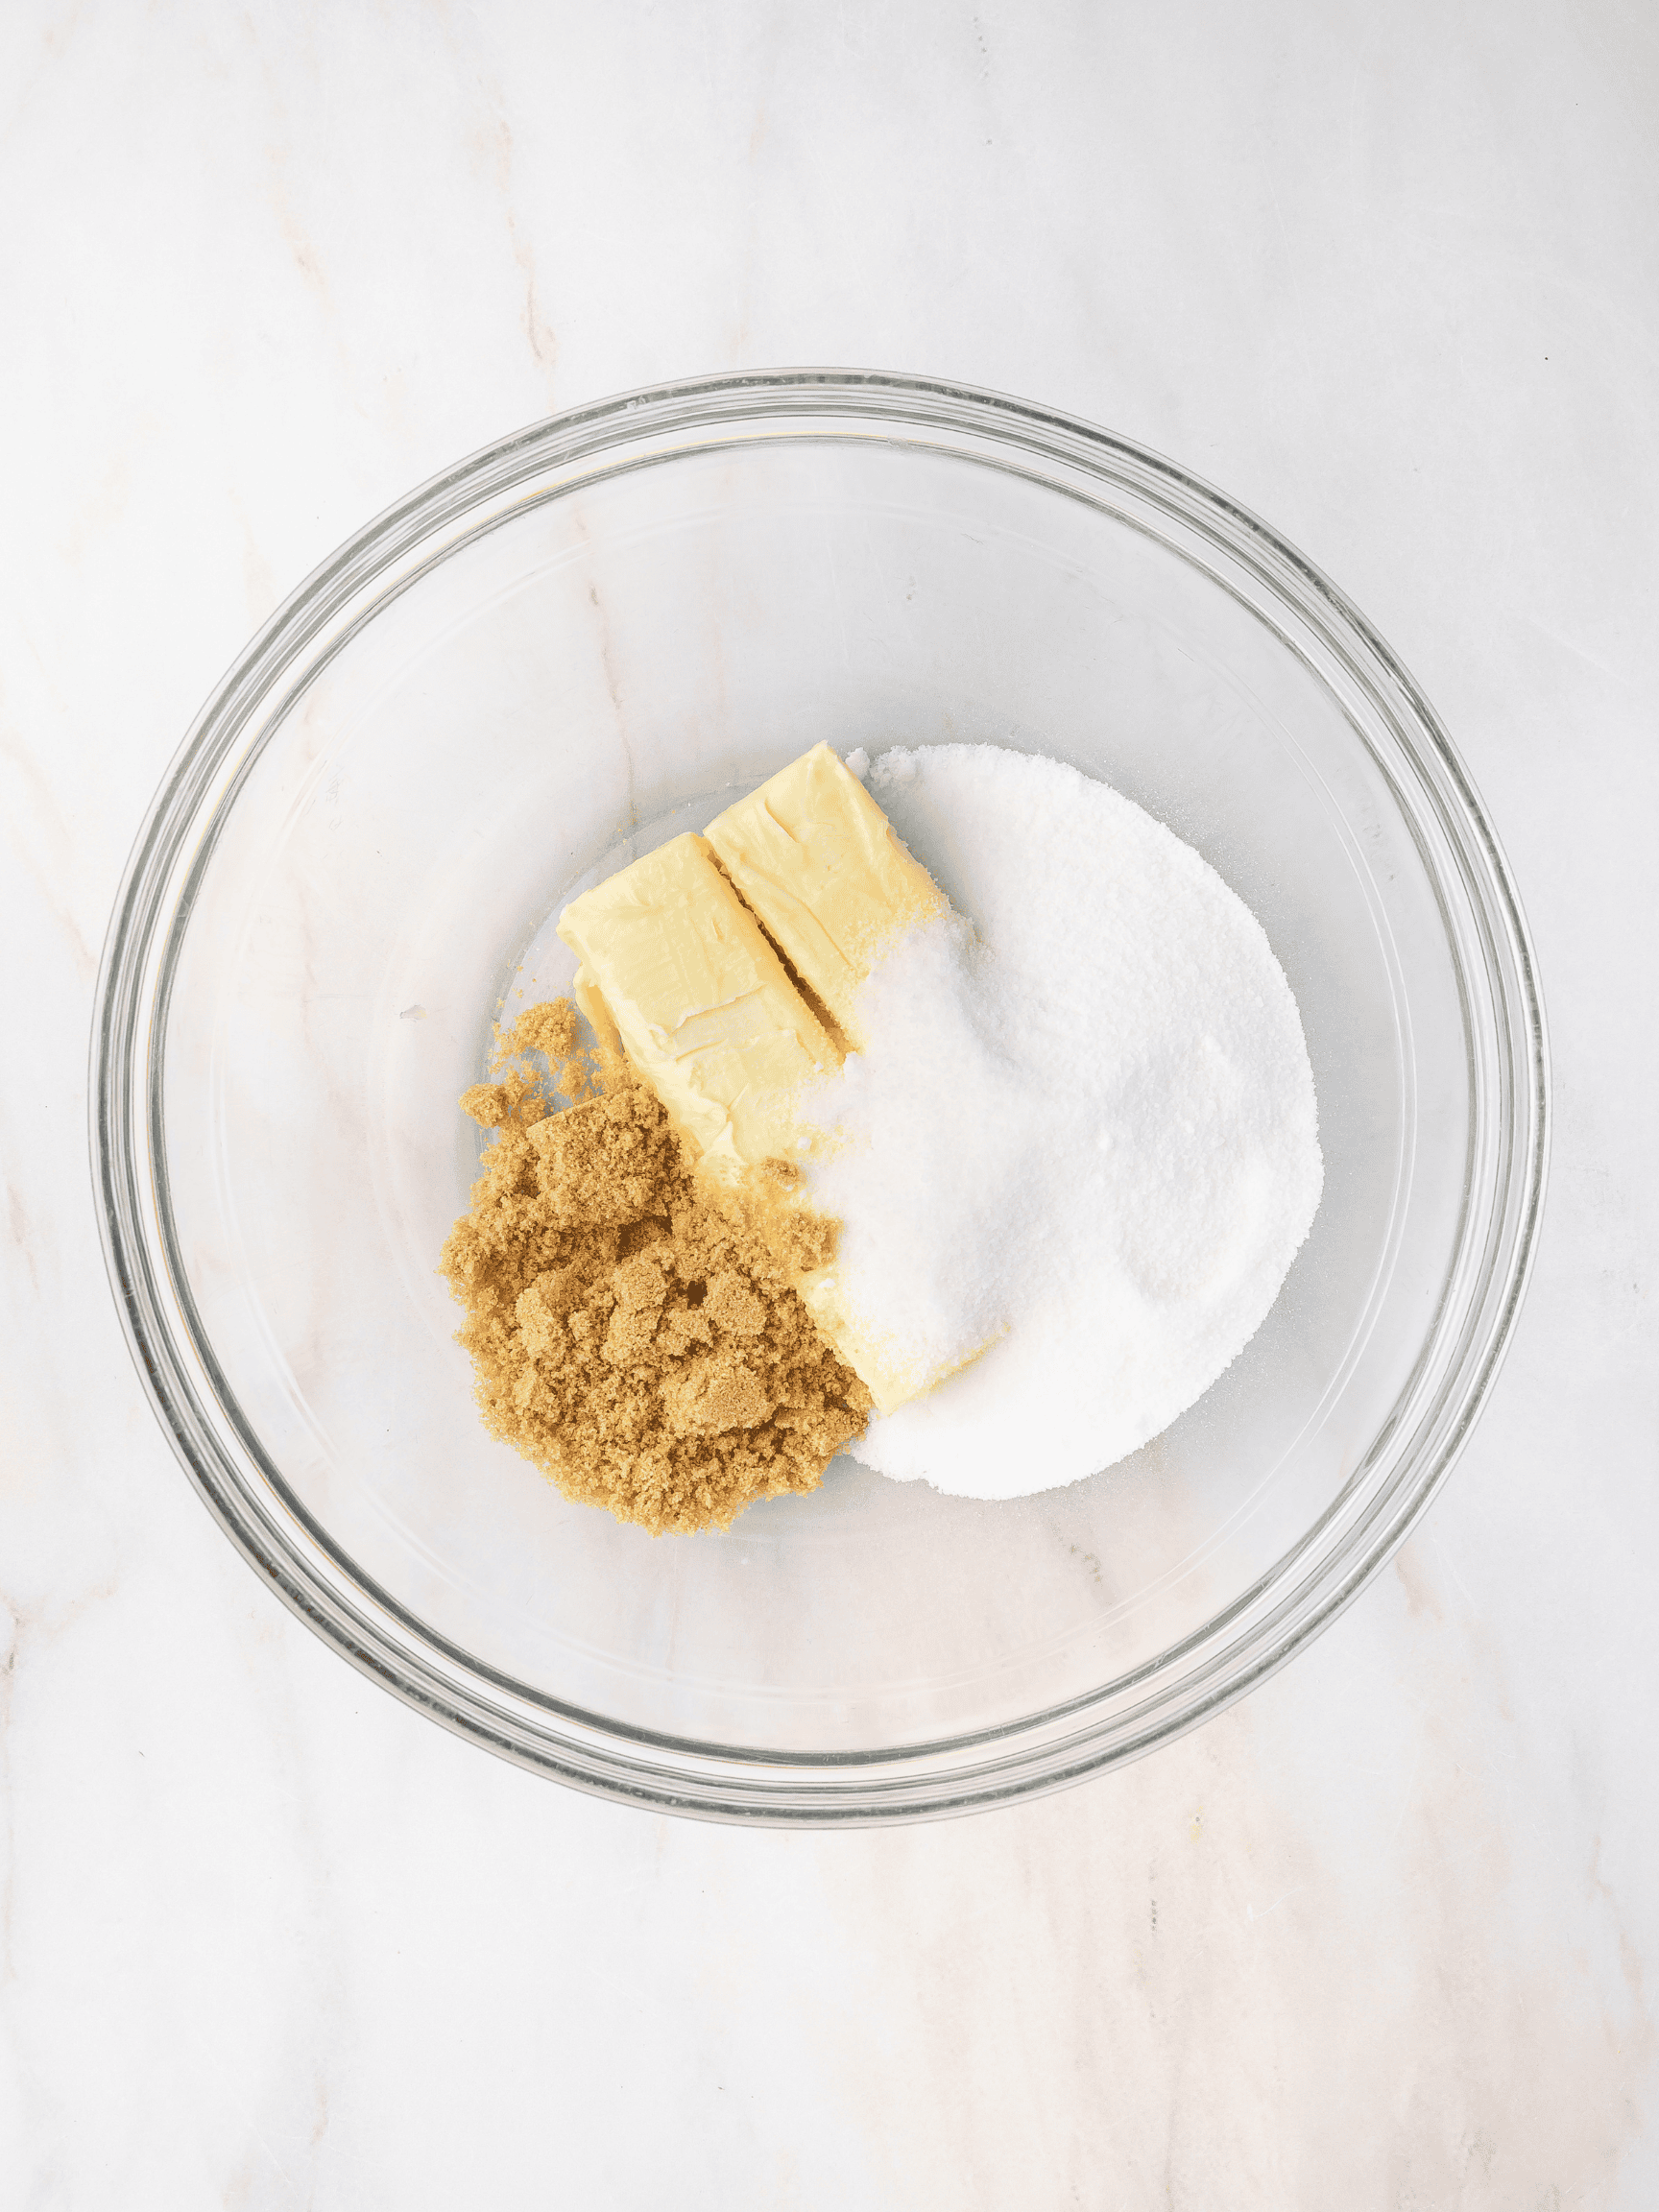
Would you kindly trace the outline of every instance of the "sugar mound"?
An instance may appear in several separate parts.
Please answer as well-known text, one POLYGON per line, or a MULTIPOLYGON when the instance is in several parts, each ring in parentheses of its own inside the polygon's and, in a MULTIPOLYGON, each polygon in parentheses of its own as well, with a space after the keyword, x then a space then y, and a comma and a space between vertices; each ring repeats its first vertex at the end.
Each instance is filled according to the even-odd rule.
POLYGON ((902 937, 864 986, 868 1045, 802 1102, 824 1139, 809 1173, 814 1205, 843 1221, 837 1265, 844 1293, 869 1323, 927 1364, 970 1361, 929 1394, 874 1421, 852 1451, 878 1472, 984 1499, 1021 1495, 1079 1479, 1131 1454, 1192 1405, 1248 1342, 1271 1307, 1317 1210, 1323 1182, 1311 1069, 1291 990, 1258 921, 1197 853, 1118 793, 1061 763, 979 745, 883 753, 869 768, 869 786, 912 850, 938 874, 957 911, 902 937))

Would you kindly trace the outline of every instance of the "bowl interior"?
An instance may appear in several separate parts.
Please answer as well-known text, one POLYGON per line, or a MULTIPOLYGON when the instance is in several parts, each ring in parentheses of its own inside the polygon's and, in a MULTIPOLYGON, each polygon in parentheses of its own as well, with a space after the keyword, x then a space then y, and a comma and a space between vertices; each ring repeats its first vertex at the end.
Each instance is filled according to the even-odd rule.
MULTIPOLYGON (((845 426, 832 435, 799 427, 633 452, 496 509, 384 589, 251 720, 172 917, 153 1061, 161 1227, 182 1334, 271 1516, 323 1534, 344 1575, 476 1674, 609 1728, 781 1757, 867 1755, 1006 1729, 1156 1671, 1276 1575, 1308 1534, 1350 1508, 1353 1483, 1417 1388, 1457 1266, 1479 1120, 1465 997, 1433 853, 1352 698, 1262 597, 1145 513, 1000 455, 845 426), (1263 1330, 1200 1404, 1137 1456, 1084 1482, 1000 1504, 960 1501, 835 1462, 820 1495, 756 1506, 726 1534, 657 1541, 565 1501, 479 1426, 437 1253, 476 1170, 478 1144, 454 1101, 483 1072, 493 1017, 570 981, 551 923, 573 891, 725 805, 819 738, 843 748, 979 740, 1054 756, 1112 783, 1191 841, 1260 917, 1297 995, 1317 1084, 1327 1188, 1314 1230, 1263 1330)), ((956 855, 917 847, 954 896, 956 855)))

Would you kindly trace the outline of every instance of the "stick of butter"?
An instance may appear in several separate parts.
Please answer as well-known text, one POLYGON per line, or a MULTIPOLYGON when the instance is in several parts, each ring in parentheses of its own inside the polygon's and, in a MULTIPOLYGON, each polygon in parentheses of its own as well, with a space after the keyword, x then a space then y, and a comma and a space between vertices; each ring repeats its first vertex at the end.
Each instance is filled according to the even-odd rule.
POLYGON ((864 1043, 856 1006, 859 989, 881 951, 902 930, 947 908, 947 902, 925 868, 907 853, 881 809, 830 748, 821 743, 707 826, 706 836, 733 885, 854 1049, 864 1043))
POLYGON ((612 877, 564 909, 557 931, 578 955, 577 1000, 603 1045, 615 1036, 698 1159, 729 1194, 761 1201, 748 1215, 768 1240, 824 1336, 869 1387, 881 1413, 926 1392, 952 1369, 919 1369, 847 1306, 834 1263, 803 1269, 791 1261, 785 1229, 794 1199, 783 1183, 761 1172, 768 1162, 800 1163, 805 1147, 794 1102, 803 1085, 840 1064, 841 1049, 791 979, 756 912, 848 1037, 857 1037, 856 989, 884 944, 915 919, 947 908, 943 895, 894 836, 879 809, 829 748, 820 746, 711 824, 708 839, 685 833, 612 877))
POLYGON ((558 932, 585 965, 584 999, 596 988, 631 1059, 656 1091, 672 1120, 716 1175, 734 1182, 768 1159, 797 1160, 799 1143, 791 1098, 803 1083, 838 1064, 841 1054, 785 973, 782 963, 697 835, 685 833, 572 902, 559 918, 558 932))

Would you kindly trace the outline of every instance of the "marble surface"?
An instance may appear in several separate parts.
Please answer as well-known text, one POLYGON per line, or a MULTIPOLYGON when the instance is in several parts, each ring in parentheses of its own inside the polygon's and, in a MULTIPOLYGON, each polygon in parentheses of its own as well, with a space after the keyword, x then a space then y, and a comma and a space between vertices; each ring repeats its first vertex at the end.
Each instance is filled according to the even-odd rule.
POLYGON ((1653 513, 1659 491, 1659 18, 1626 0, 1133 9, 1086 0, 583 7, 19 0, 0 14, 0 840, 4 1328, 0 1330, 1 2201, 45 2212, 470 2205, 1227 2208, 1641 2208, 1659 2200, 1653 1859, 1656 1492, 1651 832, 1658 765, 1653 513), (129 839, 186 723, 252 628, 330 547, 402 490, 515 424, 612 391, 699 370, 823 361, 942 373, 1072 408, 1173 455, 1266 515, 1342 584, 1412 666, 1461 746, 1512 858, 1537 938, 1554 1036, 1556 1148, 1541 1262, 1507 1370, 1455 1478, 1389 1572, 1320 1643, 1243 1705, 1134 1769, 996 1816, 882 1834, 775 1837, 677 1823, 566 1794, 447 1737, 356 1677, 260 1588, 188 1489, 132 1374, 106 1289, 86 1169, 84 1068, 96 959, 129 839))

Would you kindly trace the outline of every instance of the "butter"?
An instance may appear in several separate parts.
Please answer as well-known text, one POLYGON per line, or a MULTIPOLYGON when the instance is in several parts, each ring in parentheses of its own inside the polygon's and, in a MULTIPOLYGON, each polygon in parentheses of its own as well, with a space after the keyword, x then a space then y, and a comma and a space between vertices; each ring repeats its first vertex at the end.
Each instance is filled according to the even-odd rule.
MULTIPOLYGON (((774 940, 848 1040, 857 1040, 856 991, 884 946, 915 920, 947 910, 944 897, 893 833, 879 808, 827 746, 819 746, 710 825, 707 838, 685 833, 621 871, 565 908, 557 931, 579 957, 575 1000, 604 1046, 621 1045, 706 1170, 731 1197, 759 1201, 745 1212, 787 1267, 786 1214, 800 1200, 764 1165, 801 1162, 807 1142, 794 1106, 801 1087, 839 1065, 842 1050, 779 958, 774 940)), ((918 1372, 847 1309, 834 1263, 789 1275, 818 1328, 885 1412, 930 1388, 950 1371, 918 1372)))
POLYGON ((630 1059, 656 1091, 671 1119, 716 1176, 734 1183, 769 1159, 796 1160, 801 1145, 791 1099, 803 1083, 838 1064, 840 1053, 785 972, 782 963, 697 835, 685 833, 624 869, 565 908, 557 931, 583 962, 585 992, 598 991, 630 1059))
POLYGON ((616 1056, 622 1050, 620 1035, 592 972, 584 961, 579 964, 573 982, 571 995, 578 1011, 589 1022, 600 1052, 616 1056))
POLYGON ((933 1388, 965 1360, 928 1371, 902 1360, 888 1341, 871 1333, 848 1308, 833 1265, 795 1277, 791 1283, 820 1332, 845 1363, 851 1366, 870 1390, 878 1412, 884 1414, 933 1388))
POLYGON ((909 854, 877 804, 829 746, 821 743, 707 826, 706 837, 736 889, 854 1049, 863 1042, 857 1008, 858 991, 885 946, 917 921, 946 911, 947 902, 925 868, 909 854))

